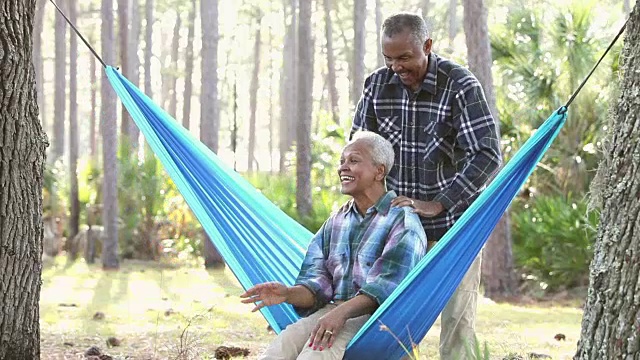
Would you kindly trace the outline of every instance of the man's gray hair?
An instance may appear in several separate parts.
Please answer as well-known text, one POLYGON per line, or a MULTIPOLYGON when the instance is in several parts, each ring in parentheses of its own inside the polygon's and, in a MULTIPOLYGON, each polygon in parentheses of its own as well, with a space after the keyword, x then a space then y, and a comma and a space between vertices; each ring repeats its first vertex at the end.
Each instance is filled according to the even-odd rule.
POLYGON ((417 45, 422 46, 430 37, 429 30, 425 22, 421 16, 416 14, 406 12, 402 12, 390 16, 386 18, 382 26, 382 34, 387 37, 391 37, 407 30, 409 31, 417 45))
POLYGON ((379 165, 383 165, 385 168, 385 176, 388 175, 394 163, 394 150, 391 143, 379 134, 369 131, 356 131, 352 138, 344 148, 356 142, 360 142, 364 144, 369 148, 374 164, 379 165))

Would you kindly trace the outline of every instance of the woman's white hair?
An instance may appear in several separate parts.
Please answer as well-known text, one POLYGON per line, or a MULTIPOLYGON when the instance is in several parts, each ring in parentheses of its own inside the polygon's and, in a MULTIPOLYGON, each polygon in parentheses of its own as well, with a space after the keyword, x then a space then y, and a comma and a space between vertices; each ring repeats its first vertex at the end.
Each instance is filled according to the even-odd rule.
POLYGON ((382 136, 376 133, 368 131, 358 131, 353 134, 351 139, 344 148, 354 143, 359 142, 365 144, 369 149, 373 162, 377 165, 383 165, 385 169, 385 176, 389 174, 394 163, 394 150, 392 144, 382 136))

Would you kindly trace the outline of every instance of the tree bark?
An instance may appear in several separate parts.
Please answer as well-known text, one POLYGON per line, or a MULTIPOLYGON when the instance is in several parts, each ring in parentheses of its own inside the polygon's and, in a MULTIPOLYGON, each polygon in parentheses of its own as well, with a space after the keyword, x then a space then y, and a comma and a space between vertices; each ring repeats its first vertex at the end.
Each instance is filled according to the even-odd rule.
POLYGON ((43 129, 46 129, 47 122, 44 93, 44 84, 42 48, 42 35, 44 23, 44 13, 46 0, 36 0, 36 9, 33 34, 33 63, 35 68, 37 97, 40 121, 41 121, 43 129))
MULTIPOLYGON (((77 92, 77 73, 78 39, 76 34, 71 34, 69 44, 70 48, 69 85, 69 166, 70 192, 69 197, 70 215, 68 233, 68 238, 73 239, 79 230, 80 207, 77 170, 78 152, 78 115, 77 92)), ((77 24, 77 4, 76 0, 68 0, 69 10, 69 19, 73 24, 77 24)))
POLYGON ((449 8, 448 12, 449 18, 449 25, 448 34, 449 48, 452 52, 454 48, 454 41, 458 31, 457 7, 458 0, 449 0, 449 8))
POLYGON ((150 97, 153 97, 152 81, 151 72, 151 59, 153 54, 152 49, 153 28, 154 18, 154 0, 146 0, 145 5, 145 16, 146 20, 145 29, 145 42, 144 65, 144 74, 145 94, 150 97))
MULTIPOLYGON (((101 84, 101 95, 102 117, 101 121, 102 137, 103 161, 103 223, 106 235, 103 241, 102 256, 103 269, 119 269, 118 244, 118 229, 117 168, 117 127, 116 100, 114 91, 111 87, 105 73, 103 72, 101 84)), ((115 59, 114 52, 115 44, 113 22, 114 24, 113 4, 112 0, 102 0, 102 22, 101 26, 102 42, 102 54, 104 62, 111 65, 115 59)))
POLYGON ((182 125, 188 130, 190 126, 191 106, 193 87, 192 79, 194 68, 194 52, 193 47, 195 32, 196 10, 197 3, 196 0, 192 0, 191 7, 188 18, 188 28, 187 43, 185 65, 185 74, 184 97, 182 120, 182 125))
MULTIPOLYGON (((281 108, 281 118, 279 130, 280 137, 279 146, 279 169, 281 174, 286 173, 286 154, 291 148, 295 134, 291 127, 295 124, 295 116, 298 112, 298 102, 299 94, 297 91, 297 63, 295 55, 297 50, 298 28, 298 17, 297 12, 298 4, 298 0, 291 0, 289 5, 291 11, 289 24, 285 25, 286 29, 283 52, 283 63, 281 77, 281 94, 280 98, 281 108)), ((284 7, 286 14, 286 3, 284 7)))
POLYGON ((97 161, 98 154, 97 145, 97 141, 96 126, 98 122, 97 119, 98 116, 97 111, 97 93, 98 81, 96 73, 96 62, 97 64, 96 58, 92 55, 90 55, 90 80, 91 84, 90 95, 91 108, 90 113, 90 127, 89 131, 90 143, 90 155, 93 161, 97 161))
MULTIPOLYGON (((487 22, 488 12, 484 0, 464 0, 464 19, 463 23, 467 48, 469 68, 476 76, 484 89, 485 95, 496 124, 500 124, 496 102, 491 65, 492 61, 491 49, 487 22)), ((510 227, 510 220, 508 212, 505 212, 486 244, 483 252, 482 271, 482 278, 485 289, 485 296, 495 300, 512 295, 516 287, 516 279, 513 267, 512 242, 510 227)))
POLYGON ((340 124, 339 105, 339 97, 336 82, 336 70, 333 42, 333 29, 331 15, 331 0, 324 0, 325 29, 327 60, 327 74, 328 88, 331 106, 332 117, 335 123, 339 125, 340 124))
POLYGON ((376 33, 377 67, 381 67, 385 65, 384 57, 382 53, 381 36, 381 32, 383 20, 381 0, 376 0, 375 5, 375 11, 376 33))
MULTIPOLYGON (((120 70, 123 75, 128 78, 130 77, 129 44, 128 46, 129 38, 129 10, 130 0, 117 0, 118 21, 119 55, 120 70)), ((132 120, 130 118, 126 108, 122 105, 121 112, 120 131, 122 136, 122 140, 129 139, 129 124, 132 120)))
MULTIPOLYGON (((63 16, 58 12, 56 12, 55 19, 55 62, 54 85, 55 89, 54 100, 54 113, 53 144, 50 155, 49 160, 52 164, 64 154, 65 136, 66 91, 67 89, 66 76, 67 57, 66 38, 66 33, 67 25, 63 16)), ((61 0, 56 2, 63 11, 66 11, 66 2, 61 0)))
POLYGON ((300 6, 298 60, 299 60, 298 73, 298 86, 300 97, 300 101, 298 110, 297 143, 296 149, 297 154, 296 169, 296 201, 298 214, 302 217, 306 217, 310 215, 312 210, 311 187, 310 176, 311 178, 311 146, 310 135, 312 119, 312 110, 313 100, 312 96, 313 80, 313 59, 313 40, 311 30, 311 1, 301 1, 300 6))
MULTIPOLYGON (((201 108, 200 135, 201 141, 213 151, 218 153, 218 137, 220 124, 219 117, 218 82, 217 71, 218 39, 219 41, 218 18, 218 0, 201 0, 201 17, 202 39, 201 62, 201 108)), ((205 264, 206 268, 225 266, 222 257, 212 244, 211 240, 204 233, 204 242, 205 264)))
POLYGON ((259 9, 257 9, 256 21, 257 19, 254 47, 254 66, 250 88, 250 111, 249 132, 247 170, 251 173, 254 169, 253 165, 258 163, 255 157, 256 137, 257 100, 259 85, 260 67, 261 57, 260 59, 261 47, 261 21, 262 15, 259 9))
POLYGON ((353 26, 354 34, 354 44, 352 64, 351 93, 351 101, 353 106, 355 107, 360 98, 364 84, 365 72, 365 65, 364 60, 366 52, 366 29, 365 24, 366 20, 367 4, 366 0, 354 0, 354 22, 353 26))
POLYGON ((582 323, 582 330, 575 359, 640 359, 640 169, 640 40, 640 6, 638 2, 629 17, 623 51, 620 56, 621 70, 620 96, 617 104, 612 106, 607 134, 604 143, 603 156, 595 178, 591 186, 592 204, 601 209, 600 219, 594 249, 594 258, 590 266, 590 283, 582 323))
POLYGON ((41 286, 41 261, 43 233, 42 210, 42 191, 47 141, 38 117, 37 97, 35 85, 35 73, 32 63, 32 40, 35 9, 35 0, 4 0, 0 9, 0 53, 0 78, 12 86, 0 86, 0 102, 3 106, 0 112, 0 178, 3 184, 0 189, 0 286, 0 359, 40 359, 39 301, 41 286))
POLYGON ((428 17, 430 8, 431 8, 430 0, 422 0, 422 4, 421 6, 422 12, 422 16, 425 21, 428 17))
POLYGON ((170 73, 168 77, 169 81, 169 91, 170 97, 168 111, 172 117, 176 118, 177 110, 177 93, 176 89, 178 74, 179 73, 178 68, 179 46, 180 42, 180 31, 182 24, 180 13, 176 12, 176 21, 173 32, 171 54, 171 58, 170 73))
MULTIPOLYGON (((128 48, 127 53, 128 73, 127 77, 134 85, 138 86, 140 82, 140 59, 138 55, 138 51, 140 43, 140 36, 141 34, 139 0, 131 0, 130 5, 130 26, 128 34, 128 48)), ((128 128, 127 132, 131 144, 134 149, 137 149, 139 145, 140 132, 137 126, 128 113, 126 111, 126 116, 128 119, 128 128)))

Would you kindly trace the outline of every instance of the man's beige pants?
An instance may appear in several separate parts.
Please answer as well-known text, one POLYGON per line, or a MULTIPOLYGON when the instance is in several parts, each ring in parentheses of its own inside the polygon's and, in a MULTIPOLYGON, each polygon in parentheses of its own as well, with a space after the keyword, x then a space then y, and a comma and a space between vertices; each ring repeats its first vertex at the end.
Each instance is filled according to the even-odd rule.
POLYGON ((475 323, 477 302, 481 275, 481 265, 482 251, 472 264, 451 298, 441 313, 441 322, 440 345, 439 351, 441 360, 461 360, 474 359, 467 353, 467 349, 471 350, 475 348, 475 323))
POLYGON ((347 320, 344 327, 338 334, 331 348, 326 348, 321 351, 315 350, 309 346, 311 332, 314 328, 321 317, 336 307, 333 303, 328 305, 309 316, 299 320, 282 331, 258 359, 263 360, 338 360, 342 359, 348 344, 353 337, 368 319, 371 315, 367 315, 347 320))

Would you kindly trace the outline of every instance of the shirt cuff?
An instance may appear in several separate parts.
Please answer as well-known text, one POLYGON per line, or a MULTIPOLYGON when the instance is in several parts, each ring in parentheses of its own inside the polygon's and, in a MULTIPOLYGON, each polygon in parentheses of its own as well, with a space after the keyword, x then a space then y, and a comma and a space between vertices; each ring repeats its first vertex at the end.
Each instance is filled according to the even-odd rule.
POLYGON ((435 196, 433 200, 441 203, 447 211, 451 211, 459 202, 459 200, 455 200, 450 198, 446 192, 443 193, 440 193, 435 196))
POLYGON ((390 293, 391 292, 385 291, 380 285, 370 283, 365 285, 364 287, 359 290, 357 294, 365 295, 371 298, 379 305, 380 305, 386 300, 390 293))

